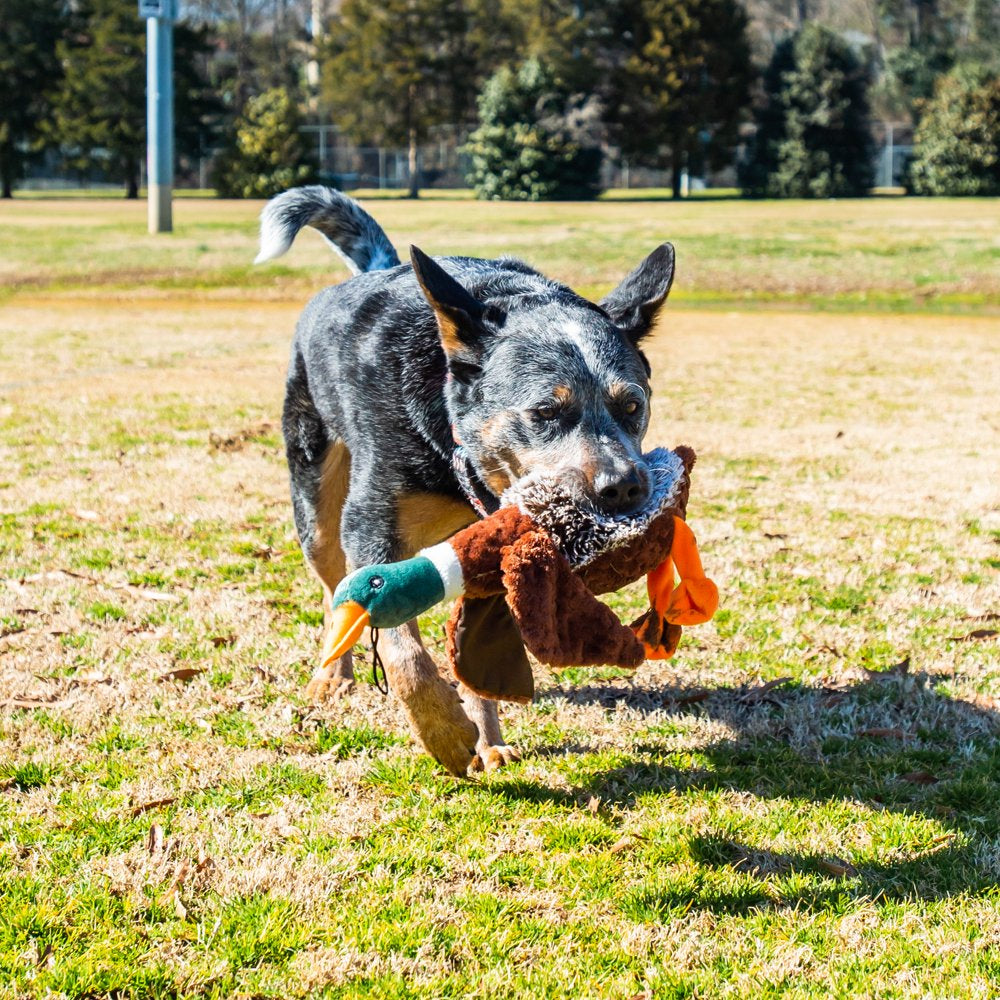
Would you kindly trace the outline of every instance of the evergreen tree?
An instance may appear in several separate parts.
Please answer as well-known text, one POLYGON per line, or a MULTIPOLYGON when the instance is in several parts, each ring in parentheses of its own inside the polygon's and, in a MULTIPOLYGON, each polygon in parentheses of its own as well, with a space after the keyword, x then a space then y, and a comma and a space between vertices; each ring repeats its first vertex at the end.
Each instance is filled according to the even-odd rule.
POLYGON ((674 197, 680 194, 680 176, 685 166, 701 169, 706 165, 716 167, 728 162, 749 97, 754 76, 747 37, 747 15, 738 0, 619 0, 611 5, 609 38, 621 40, 610 44, 606 58, 610 60, 605 117, 613 137, 625 156, 637 161, 655 164, 668 163, 672 168, 674 197))
POLYGON ((1000 77, 981 68, 968 67, 938 80, 933 98, 923 106, 919 125, 914 136, 914 153, 909 169, 910 186, 915 193, 933 195, 1000 195, 1000 77))
POLYGON ((529 59, 515 71, 503 67, 487 83, 479 102, 480 125, 470 136, 465 149, 472 157, 472 167, 468 178, 479 198, 510 200, 583 199, 596 197, 600 190, 601 153, 595 141, 587 142, 587 130, 597 119, 592 105, 580 104, 559 89, 551 72, 545 70, 537 59, 529 59))
POLYGON ((70 37, 60 43, 58 49, 65 79, 54 101, 54 111, 49 131, 69 155, 70 163, 83 170, 100 164, 112 178, 124 182, 128 199, 138 197, 141 160, 145 151, 145 27, 132 0, 85 0, 78 6, 76 26, 70 37))
POLYGON ((765 100, 757 115, 757 132, 748 157, 740 172, 741 183, 748 194, 771 197, 836 197, 866 195, 873 181, 871 137, 868 128, 868 71, 846 43, 830 30, 818 25, 809 25, 777 48, 765 75, 765 100))
POLYGON ((55 47, 65 27, 66 13, 64 0, 0 0, 0 183, 3 198, 11 198, 14 181, 21 176, 28 159, 39 144, 38 124, 49 113, 49 101, 53 88, 59 83, 60 69, 55 47))
POLYGON ((316 169, 300 131, 302 121, 294 101, 284 88, 274 88, 248 100, 243 113, 235 123, 228 147, 219 157, 215 166, 213 181, 221 197, 266 198, 292 187, 309 182, 315 178, 316 169))
POLYGON ((415 198, 420 188, 418 148, 435 126, 462 124, 470 118, 485 67, 496 65, 508 45, 499 0, 344 0, 338 16, 329 24, 328 49, 323 68, 323 97, 337 124, 356 141, 409 147, 410 194, 415 198))

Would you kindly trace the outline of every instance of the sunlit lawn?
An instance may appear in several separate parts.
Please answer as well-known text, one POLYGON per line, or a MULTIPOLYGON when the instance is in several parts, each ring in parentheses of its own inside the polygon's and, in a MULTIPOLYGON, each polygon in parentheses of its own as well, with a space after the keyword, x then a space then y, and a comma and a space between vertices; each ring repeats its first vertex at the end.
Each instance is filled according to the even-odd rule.
MULTIPOLYGON (((0 997, 822 997, 993 997, 1000 982, 1000 492, 1000 319, 968 313, 976 302, 1000 303, 998 202, 886 201, 781 205, 728 202, 520 206, 437 201, 370 203, 396 243, 439 253, 517 253, 567 281, 602 291, 664 237, 678 244, 679 296, 652 346, 656 417, 648 441, 698 449, 690 518, 724 599, 715 622, 688 631, 677 659, 626 675, 606 670, 539 671, 536 704, 504 709, 506 731, 525 761, 479 780, 453 781, 410 743, 401 711, 366 682, 340 703, 310 707, 302 692, 319 650, 320 596, 293 539, 278 419, 289 334, 309 291, 344 274, 315 233, 305 235, 283 264, 251 269, 255 205, 179 202, 174 236, 146 237, 143 205, 19 200, 0 212, 0 503, 0 997), (876 296, 877 313, 858 308, 863 294, 876 296)), ((641 586, 614 599, 623 618, 644 605, 641 586)), ((424 623, 430 648, 441 650, 441 611, 424 623)))

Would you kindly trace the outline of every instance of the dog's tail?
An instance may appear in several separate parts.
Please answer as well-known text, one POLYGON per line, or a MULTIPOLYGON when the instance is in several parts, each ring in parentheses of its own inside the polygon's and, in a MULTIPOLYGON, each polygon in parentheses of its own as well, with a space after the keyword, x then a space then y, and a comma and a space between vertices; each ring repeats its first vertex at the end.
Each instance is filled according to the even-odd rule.
POLYGON ((335 189, 319 185, 294 188, 272 198, 261 212, 260 251, 254 262, 259 263, 279 257, 287 251, 301 228, 308 225, 318 230, 354 274, 391 268, 401 263, 397 253, 379 224, 352 199, 335 189))

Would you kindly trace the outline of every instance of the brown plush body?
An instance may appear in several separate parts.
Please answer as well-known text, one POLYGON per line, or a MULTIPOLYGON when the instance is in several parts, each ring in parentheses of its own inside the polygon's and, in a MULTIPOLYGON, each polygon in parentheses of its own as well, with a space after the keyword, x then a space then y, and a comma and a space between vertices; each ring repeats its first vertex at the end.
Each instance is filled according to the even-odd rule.
POLYGON ((457 601, 447 628, 447 653, 456 676, 481 696, 517 701, 531 701, 534 680, 523 647, 542 662, 555 666, 612 664, 631 669, 643 663, 649 647, 660 647, 662 656, 673 653, 682 630, 652 610, 630 628, 594 595, 615 591, 668 564, 674 540, 676 519, 685 517, 694 452, 683 446, 667 454, 671 481, 666 483, 656 508, 634 524, 620 518, 620 525, 598 524, 589 537, 581 536, 577 516, 570 518, 539 489, 538 496, 518 495, 493 515, 460 531, 449 540, 459 557, 463 571, 464 597, 457 601))

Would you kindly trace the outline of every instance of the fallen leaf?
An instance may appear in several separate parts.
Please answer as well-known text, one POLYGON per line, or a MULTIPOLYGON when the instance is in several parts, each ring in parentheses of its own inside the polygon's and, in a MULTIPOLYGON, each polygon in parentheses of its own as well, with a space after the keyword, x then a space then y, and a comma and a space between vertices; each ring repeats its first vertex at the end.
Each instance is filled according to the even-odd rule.
POLYGON ((51 943, 47 943, 39 953, 35 963, 37 968, 45 967, 51 969, 54 965, 54 951, 51 943))
POLYGON ((258 664, 254 664, 252 669, 256 672, 266 681, 270 683, 276 683, 278 679, 275 675, 258 664))
POLYGON ((213 646, 217 648, 231 645, 236 642, 237 636, 231 632, 231 634, 211 636, 210 640, 213 646))
POLYGON ((86 684, 108 684, 112 683, 112 678, 95 669, 90 669, 77 674, 72 679, 70 683, 71 687, 86 684))
POLYGON ((743 694, 739 699, 742 703, 752 703, 761 701, 771 691, 792 681, 794 677, 786 676, 769 681, 750 689, 743 694))
POLYGON ((176 680, 183 681, 188 681, 205 672, 204 668, 177 668, 161 675, 157 679, 159 682, 176 680))
POLYGON ((899 728, 875 727, 856 731, 855 735, 859 737, 888 738, 894 738, 901 739, 912 738, 913 734, 906 732, 899 728))
POLYGON ((145 599, 165 603, 175 603, 180 602, 181 598, 176 595, 170 593, 126 585, 116 589, 122 589, 133 595, 145 599))
POLYGON ((181 899, 179 893, 175 893, 173 897, 174 908, 176 916, 181 920, 185 920, 187 918, 188 912, 181 899))
POLYGON ((212 449, 223 452, 234 452, 242 449, 244 445, 244 441, 238 437, 233 435, 222 435, 216 432, 211 432, 209 436, 209 442, 212 449))
POLYGON ((178 864, 172 881, 165 894, 165 899, 169 899, 180 890, 190 871, 190 863, 188 859, 182 859, 178 864))
POLYGON ((131 811, 131 816, 134 818, 150 810, 172 804, 177 801, 177 797, 169 797, 155 800, 136 805, 131 811))
POLYGON ((710 696, 711 692, 709 689, 699 688, 686 692, 668 696, 664 700, 664 705, 671 704, 683 705, 696 703, 705 701, 710 696))
POLYGON ((950 637, 950 641, 962 642, 969 641, 977 641, 995 637, 1000 634, 1000 630, 988 629, 977 629, 963 636, 956 636, 950 637))
POLYGON ((70 512, 72 516, 80 520, 91 522, 96 522, 100 519, 98 513, 94 511, 85 509, 78 509, 70 512))
POLYGON ((620 839, 608 849, 610 854, 618 854, 635 846, 637 842, 642 842, 644 838, 636 834, 627 834, 620 839))
POLYGON ((863 668, 865 675, 874 679, 892 676, 900 676, 908 674, 910 663, 910 658, 908 655, 900 662, 884 670, 872 670, 867 668, 863 668))
POLYGON ((589 812, 596 814, 600 810, 601 801, 598 796, 591 796, 588 802, 587 808, 589 812))
POLYGON ((829 858, 821 858, 817 861, 819 867, 825 871, 838 877, 853 876, 858 874, 857 868, 845 860, 834 857, 829 858))
POLYGON ((68 704, 68 702, 62 702, 58 693, 54 693, 45 697, 34 697, 9 699, 3 703, 6 707, 25 708, 44 706, 54 707, 61 704, 68 704))
POLYGON ((922 785, 928 785, 936 783, 940 780, 932 773, 925 771, 915 771, 901 775, 901 779, 910 783, 922 785))
MULTIPOLYGON (((151 856, 162 852, 164 844, 164 835, 163 828, 157 824, 153 824, 150 828, 146 841, 147 851, 151 856)), ((132 815, 136 815, 135 810, 132 815)))
POLYGON ((763 534, 765 538, 770 539, 781 539, 779 540, 787 539, 787 534, 781 533, 772 533, 764 532, 763 534))
MULTIPOLYGON (((1000 621, 1000 613, 994 612, 989 612, 980 615, 972 616, 967 616, 964 620, 975 622, 983 622, 1000 621)), ((21 613, 23 609, 15 609, 16 612, 21 613)))

